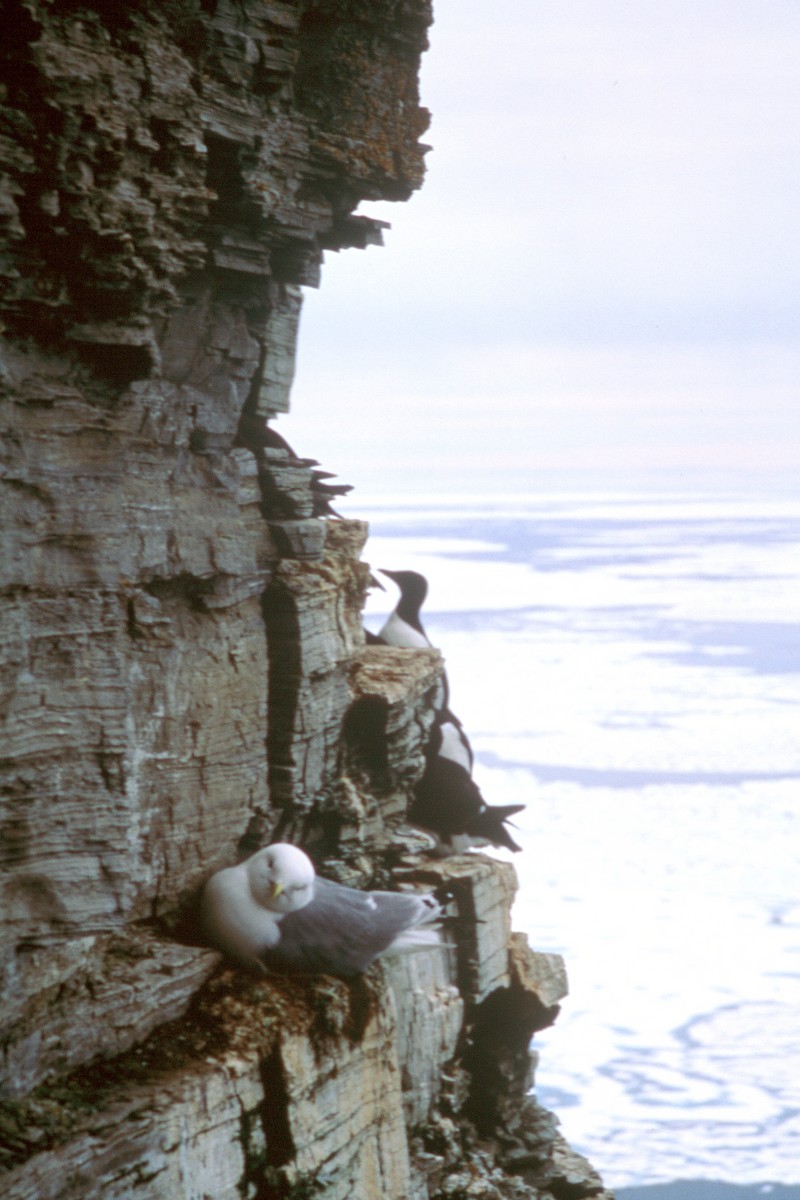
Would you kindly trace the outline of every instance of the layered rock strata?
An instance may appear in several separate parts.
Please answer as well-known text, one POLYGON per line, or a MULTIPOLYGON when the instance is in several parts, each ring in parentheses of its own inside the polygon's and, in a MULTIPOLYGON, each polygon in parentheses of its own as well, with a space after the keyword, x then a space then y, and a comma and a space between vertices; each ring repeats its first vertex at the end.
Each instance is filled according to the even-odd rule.
POLYGON ((603 1195, 601 1181, 559 1138, 554 1119, 531 1100, 530 1036, 553 1020, 566 986, 561 962, 509 932, 514 871, 481 855, 435 863, 403 820, 422 759, 442 664, 438 653, 365 646, 360 617, 370 577, 364 523, 333 516, 337 485, 273 433, 268 421, 288 407, 303 286, 316 285, 323 252, 380 242, 382 224, 354 213, 362 198, 406 199, 422 180, 426 114, 417 101, 417 69, 431 15, 426 0, 136 0, 4 0, 0 148, 2 594, 1 705, 0 1185, 7 1200, 332 1197, 577 1197, 603 1195), (356 886, 435 887, 447 898, 449 947, 379 964, 358 980, 250 975, 223 962, 196 937, 196 895, 210 872, 276 837, 303 842, 325 874, 356 886))

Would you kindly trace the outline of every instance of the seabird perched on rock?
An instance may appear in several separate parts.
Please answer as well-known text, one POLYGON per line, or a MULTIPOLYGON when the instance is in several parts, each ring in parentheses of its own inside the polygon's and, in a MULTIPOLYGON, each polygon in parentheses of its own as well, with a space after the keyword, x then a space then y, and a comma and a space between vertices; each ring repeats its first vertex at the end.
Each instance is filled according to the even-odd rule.
POLYGON ((206 883, 201 900, 201 919, 206 938, 224 953, 245 965, 261 971, 268 965, 310 972, 322 972, 347 977, 362 973, 381 955, 442 946, 438 930, 429 926, 443 915, 441 907, 431 893, 402 893, 356 890, 317 876, 310 858, 301 849, 287 843, 273 843, 236 866, 217 871, 206 883))
POLYGON ((436 754, 458 764, 471 774, 474 762, 474 756, 471 745, 460 721, 448 708, 441 714, 434 724, 426 753, 427 757, 436 754))
MULTIPOLYGON (((472 779, 473 751, 460 721, 448 706, 449 687, 446 674, 442 674, 443 685, 435 702, 437 714, 426 750, 426 769, 415 789, 415 796, 408 813, 408 822, 435 836, 440 854, 447 855, 460 852, 472 846, 492 845, 518 852, 521 848, 514 841, 505 826, 507 819, 524 809, 526 805, 490 806, 485 802, 478 787, 472 779)), ((375 638, 384 644, 405 648, 423 648, 431 645, 421 621, 420 610, 427 596, 428 586, 426 577, 415 571, 391 571, 382 569, 381 573, 394 581, 400 590, 400 599, 375 638)))
MULTIPOLYGON (((394 571, 379 569, 381 573, 393 581, 400 589, 400 597, 396 606, 376 635, 370 635, 367 640, 399 648, 412 649, 433 648, 421 622, 420 611, 428 592, 428 581, 421 573, 406 570, 394 571)), ((446 673, 443 672, 441 686, 437 691, 435 706, 438 711, 446 710, 449 690, 446 673)))
POLYGON ((400 598, 395 608, 384 623, 377 636, 385 644, 402 648, 424 648, 432 645, 425 632, 420 619, 420 611, 428 593, 428 582, 422 574, 412 571, 393 571, 380 569, 380 573, 391 579, 400 590, 400 598))
POLYGON ((517 852, 522 848, 514 842, 504 823, 512 816, 524 810, 526 805, 489 806, 471 776, 469 765, 443 753, 434 736, 426 755, 426 768, 415 790, 414 799, 408 811, 408 821, 436 838, 438 851, 443 856, 460 853, 473 846, 491 845, 517 852))

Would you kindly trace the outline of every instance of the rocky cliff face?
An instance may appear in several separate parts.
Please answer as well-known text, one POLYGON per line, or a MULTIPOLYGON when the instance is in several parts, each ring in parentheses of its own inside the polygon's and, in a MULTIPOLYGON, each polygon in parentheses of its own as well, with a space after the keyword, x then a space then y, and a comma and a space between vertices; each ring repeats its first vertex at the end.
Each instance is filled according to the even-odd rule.
POLYGON ((431 15, 424 0, 3 0, 0 267, 2 278, 2 667, 0 1041, 0 1166, 5 1200, 326 1197, 560 1197, 604 1196, 599 1178, 561 1140, 552 1117, 529 1099, 531 1034, 553 1020, 566 985, 560 959, 535 953, 509 927, 514 871, 480 855, 432 864, 403 822, 442 666, 438 653, 365 646, 360 615, 369 578, 363 522, 332 517, 326 481, 268 430, 268 419, 288 408, 302 287, 317 285, 323 251, 380 242, 380 223, 352 214, 362 198, 406 199, 422 180, 426 114, 417 101, 417 69, 431 15), (210 872, 276 837, 303 843, 326 875, 357 885, 427 884, 448 889, 453 947, 382 963, 351 983, 327 977, 257 979, 224 963, 196 937, 196 894, 210 872), (373 730, 380 727, 386 751, 375 755, 373 730))

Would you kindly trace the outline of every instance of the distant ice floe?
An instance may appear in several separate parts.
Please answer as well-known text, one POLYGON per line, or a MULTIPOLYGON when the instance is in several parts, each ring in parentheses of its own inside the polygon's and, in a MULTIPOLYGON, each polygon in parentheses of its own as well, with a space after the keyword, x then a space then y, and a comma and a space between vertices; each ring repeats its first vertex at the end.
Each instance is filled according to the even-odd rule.
MULTIPOLYGON (((556 1026, 538 1036, 537 1091, 558 1112, 569 1140, 588 1155, 612 1188, 700 1178, 736 1183, 800 1184, 800 735, 800 502, 751 499, 605 496, 554 496, 378 510, 367 557, 374 566, 420 570, 430 581, 425 627, 445 656, 453 704, 477 752, 476 779, 490 804, 527 804, 515 822, 524 852, 513 857, 521 881, 513 920, 536 948, 565 954, 571 989, 556 1026)), ((376 592, 369 603, 376 614, 393 608, 395 596, 376 592)))

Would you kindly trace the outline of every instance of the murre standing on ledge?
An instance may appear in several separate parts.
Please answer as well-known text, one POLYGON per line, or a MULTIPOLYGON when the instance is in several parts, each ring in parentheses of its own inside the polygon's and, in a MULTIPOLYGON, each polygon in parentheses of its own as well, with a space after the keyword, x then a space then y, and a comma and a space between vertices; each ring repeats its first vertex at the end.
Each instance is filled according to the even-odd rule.
POLYGON ((447 708, 438 718, 431 732, 431 737, 426 755, 435 753, 442 757, 450 759, 461 766, 471 775, 474 763, 474 755, 468 738, 459 719, 447 708))
POLYGON ((400 597, 396 606, 377 634, 378 639, 388 645, 403 648, 423 648, 432 646, 421 623, 420 610, 427 596, 428 586, 426 578, 418 572, 405 570, 395 571, 380 569, 380 573, 392 580, 400 590, 400 597))
POLYGON ((443 856, 461 853, 472 847, 491 845, 517 852, 522 848, 514 841, 505 826, 507 819, 524 810, 526 805, 489 806, 471 776, 471 761, 465 749, 470 744, 448 718, 435 722, 426 754, 426 768, 415 788, 414 799, 408 811, 409 822, 435 837, 437 844, 437 852, 443 856))
MULTIPOLYGON (((374 640, 381 644, 406 649, 433 648, 421 622, 420 611, 428 592, 427 579, 420 573, 408 570, 394 571, 379 569, 380 573, 393 581, 400 590, 400 597, 396 606, 374 638, 368 636, 368 641, 374 640)), ((434 707, 438 710, 445 710, 449 691, 446 674, 442 673, 442 685, 437 691, 434 707)))
MULTIPOLYGON (((434 702, 437 714, 425 752, 426 768, 415 790, 414 799, 408 811, 408 821, 435 838, 438 853, 445 856, 462 852, 470 847, 491 845, 515 851, 521 850, 504 825, 510 817, 524 810, 525 805, 489 806, 471 776, 474 758, 469 740, 460 721, 453 713, 448 704, 449 688, 446 674, 442 674, 443 684, 434 702)), ((423 648, 431 645, 421 621, 420 611, 428 592, 427 580, 420 573, 412 571, 392 571, 381 569, 381 573, 394 581, 400 590, 400 600, 373 640, 401 648, 423 648)))
POLYGON ((275 843, 260 850, 238 865, 220 870, 207 881, 201 899, 201 923, 206 936, 219 950, 246 966, 263 972, 266 965, 349 977, 365 971, 380 955, 442 947, 439 931, 430 925, 444 914, 433 894, 355 890, 318 876, 306 852, 288 843, 275 843))

